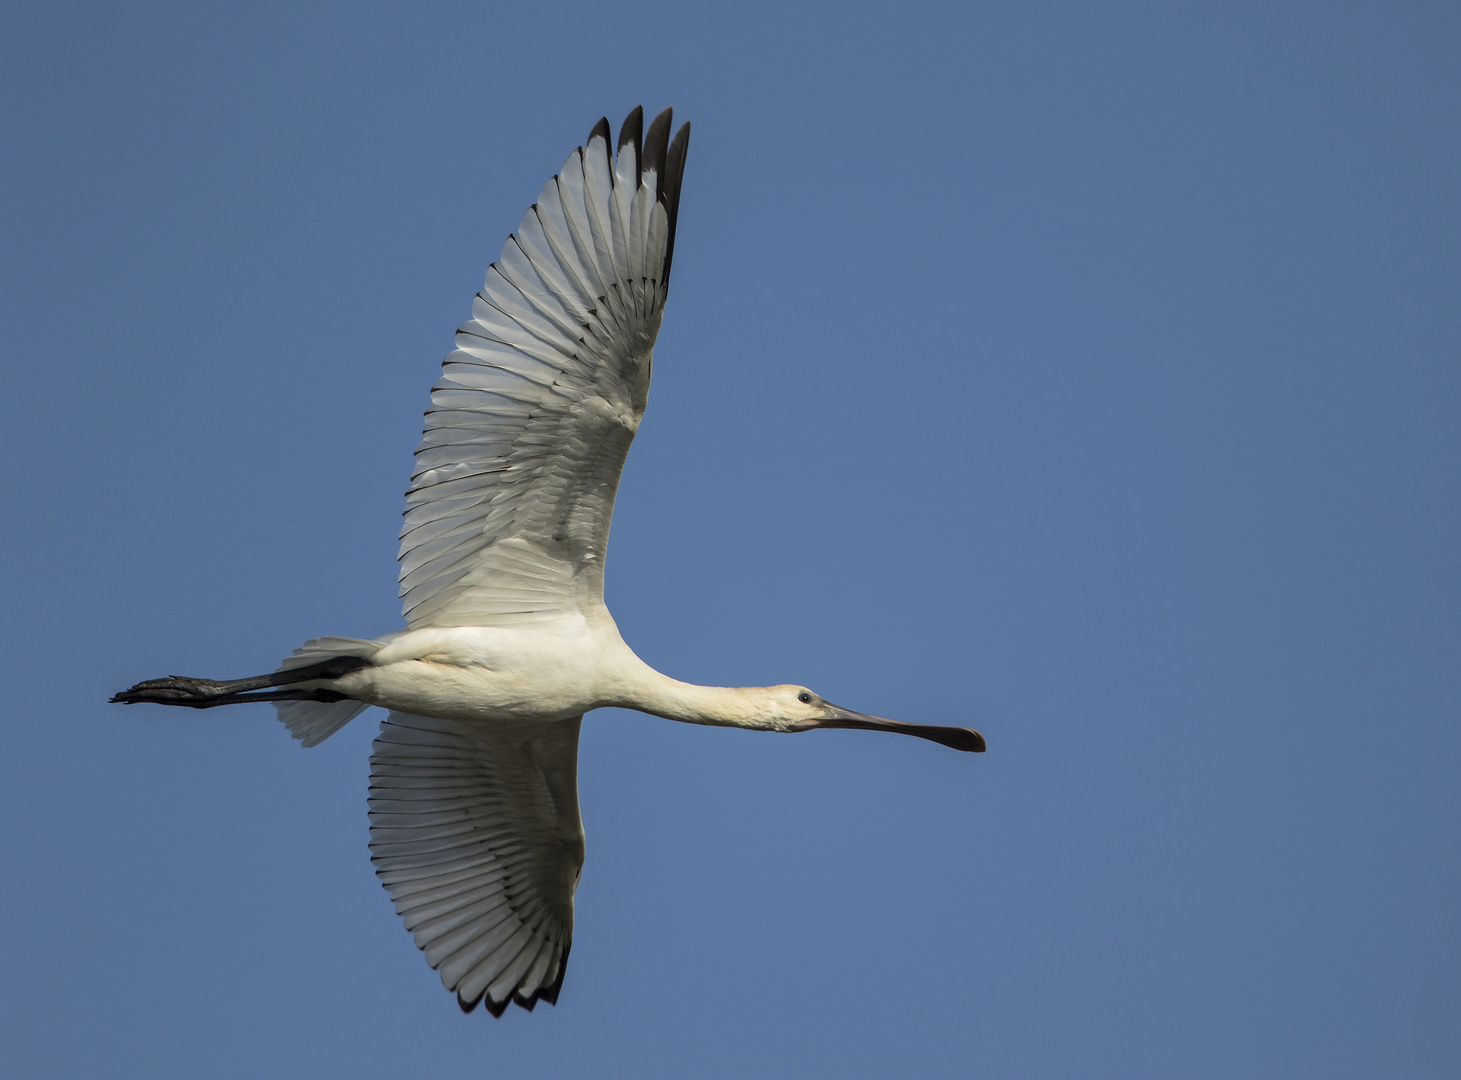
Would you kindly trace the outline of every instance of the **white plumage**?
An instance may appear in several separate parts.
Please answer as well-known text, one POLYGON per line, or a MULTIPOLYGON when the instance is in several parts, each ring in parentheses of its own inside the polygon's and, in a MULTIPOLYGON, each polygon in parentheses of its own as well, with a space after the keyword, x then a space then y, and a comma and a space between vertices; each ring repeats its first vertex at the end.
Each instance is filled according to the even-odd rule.
POLYGON ((626 119, 614 154, 603 119, 543 190, 491 268, 433 390, 401 532, 400 589, 408 629, 376 640, 322 637, 302 645, 274 674, 224 682, 177 677, 142 682, 112 700, 206 707, 271 700, 293 737, 314 746, 373 703, 389 709, 371 757, 371 852, 378 874, 428 961, 467 1011, 481 1001, 498 1016, 512 1000, 527 1008, 559 996, 573 931, 573 898, 585 852, 575 784, 578 735, 584 712, 607 705, 632 708, 679 721, 787 732, 833 727, 897 731, 965 750, 984 750, 983 739, 970 729, 905 724, 843 710, 801 686, 718 688, 681 683, 649 668, 624 643, 603 602, 603 564, 618 479, 647 402, 653 348, 667 295, 689 124, 670 140, 671 110, 659 114, 645 134, 639 108, 626 119))
POLYGON ((667 113, 650 128, 651 159, 643 162, 636 132, 626 131, 615 162, 610 157, 606 125, 570 155, 559 175, 548 182, 493 266, 434 388, 402 533, 400 588, 410 626, 507 625, 573 609, 602 596, 602 561, 619 473, 647 402, 651 356, 667 291, 675 202, 688 139, 688 124, 668 151, 672 171, 665 171, 667 113))
POLYGON ((383 725, 372 756, 370 811, 372 858, 378 874, 425 957, 466 1006, 484 998, 497 1011, 511 998, 530 1008, 539 996, 555 1000, 566 965, 573 924, 572 898, 585 855, 576 788, 576 760, 580 718, 549 724, 518 722, 484 725, 393 712, 383 725))

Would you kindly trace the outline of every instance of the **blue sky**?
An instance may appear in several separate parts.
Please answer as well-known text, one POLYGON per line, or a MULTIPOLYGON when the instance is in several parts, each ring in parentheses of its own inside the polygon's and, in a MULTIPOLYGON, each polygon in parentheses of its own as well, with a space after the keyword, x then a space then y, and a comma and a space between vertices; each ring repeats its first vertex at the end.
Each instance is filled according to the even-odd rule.
POLYGON ((1460 344, 1461 15, 1442 4, 779 4, 10 4, 1 16, 5 501, 9 508, 0 910, 0 1066, 24 1077, 365 1077, 439 1074, 626 1077, 1442 1077, 1461 1055, 1461 801, 1460 344), (569 973, 558 1008, 463 1018, 400 926, 366 859, 365 774, 377 713, 307 753, 260 707, 204 713, 107 706, 107 695, 146 676, 256 674, 317 633, 371 636, 398 628, 393 538, 429 383, 504 236, 596 119, 642 105, 693 121, 675 264, 650 409, 621 487, 608 570, 609 604, 639 655, 676 677, 715 684, 805 683, 848 707, 907 720, 979 726, 988 755, 851 731, 788 737, 695 728, 608 710, 585 722, 580 772, 588 848, 569 973))

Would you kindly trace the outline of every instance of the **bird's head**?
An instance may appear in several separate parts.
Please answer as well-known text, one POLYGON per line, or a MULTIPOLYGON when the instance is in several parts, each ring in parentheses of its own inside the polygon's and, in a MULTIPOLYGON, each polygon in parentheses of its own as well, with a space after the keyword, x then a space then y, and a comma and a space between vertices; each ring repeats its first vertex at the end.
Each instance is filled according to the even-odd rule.
POLYGON ((766 688, 770 709, 775 715, 775 727, 780 731, 797 732, 826 728, 844 728, 893 732, 927 739, 958 750, 982 753, 986 747, 982 734, 968 728, 915 724, 890 720, 851 711, 830 703, 805 686, 784 685, 766 688))

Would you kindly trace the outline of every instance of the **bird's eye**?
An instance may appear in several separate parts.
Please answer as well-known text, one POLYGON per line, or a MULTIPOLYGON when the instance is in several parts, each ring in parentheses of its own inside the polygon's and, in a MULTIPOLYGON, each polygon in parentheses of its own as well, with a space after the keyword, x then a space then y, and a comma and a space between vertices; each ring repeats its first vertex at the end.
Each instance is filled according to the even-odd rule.
POLYGON ((798 694, 798 700, 805 704, 810 704, 813 700, 813 695, 809 692, 803 691, 798 694))

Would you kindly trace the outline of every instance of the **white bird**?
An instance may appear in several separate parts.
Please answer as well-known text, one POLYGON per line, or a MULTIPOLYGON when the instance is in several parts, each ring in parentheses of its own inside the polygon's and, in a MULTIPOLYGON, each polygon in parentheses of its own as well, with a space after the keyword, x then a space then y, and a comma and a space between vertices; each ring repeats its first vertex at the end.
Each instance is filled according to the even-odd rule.
POLYGON ((901 732, 967 751, 984 751, 984 739, 972 729, 907 724, 847 711, 799 685, 723 689, 682 683, 651 669, 625 644, 603 601, 603 565, 618 477, 646 406, 654 344, 667 294, 689 124, 669 140, 673 111, 665 109, 644 132, 638 107, 625 120, 612 155, 608 122, 602 119, 541 193, 491 268, 433 390, 401 530, 400 589, 408 629, 374 640, 328 637, 309 640, 271 674, 228 682, 176 677, 144 681, 112 699, 203 708, 256 701, 275 701, 279 717, 305 747, 317 745, 371 704, 389 709, 371 756, 371 861, 418 945, 466 1012, 480 1002, 499 1017, 511 1000, 528 1009, 559 994, 571 941, 573 902, 585 851, 576 787, 577 744, 583 713, 601 707, 630 708, 682 722, 780 732, 841 728, 901 732))

